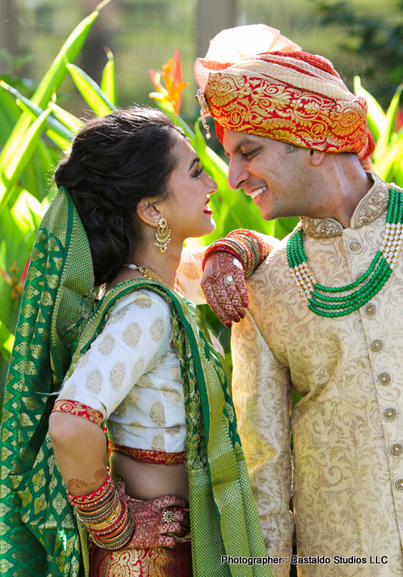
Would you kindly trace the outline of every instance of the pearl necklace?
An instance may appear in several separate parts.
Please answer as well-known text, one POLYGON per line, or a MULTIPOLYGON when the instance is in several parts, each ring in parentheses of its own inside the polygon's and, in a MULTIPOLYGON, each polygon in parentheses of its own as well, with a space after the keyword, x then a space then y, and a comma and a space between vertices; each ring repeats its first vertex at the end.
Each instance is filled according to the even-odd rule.
POLYGON ((373 296, 379 292, 390 276, 397 263, 403 243, 403 193, 394 189, 392 184, 390 188, 390 193, 386 223, 386 227, 382 243, 367 271, 360 276, 355 282, 341 287, 329 287, 318 284, 308 264, 303 248, 301 222, 287 242, 287 257, 290 271, 299 292, 310 310, 319 315, 330 317, 339 317, 349 314, 367 303, 373 296), (354 291, 344 296, 329 296, 325 293, 341 293, 347 291, 354 291), (364 285, 356 290, 359 285, 364 285))

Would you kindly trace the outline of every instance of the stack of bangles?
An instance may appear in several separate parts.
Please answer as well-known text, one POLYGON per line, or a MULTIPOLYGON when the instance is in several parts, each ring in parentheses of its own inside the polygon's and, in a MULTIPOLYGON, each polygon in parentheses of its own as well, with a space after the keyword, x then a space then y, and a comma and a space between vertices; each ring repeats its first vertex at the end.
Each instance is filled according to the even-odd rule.
POLYGON ((269 253, 269 248, 259 236, 252 231, 244 229, 238 229, 231 232, 225 237, 213 242, 204 254, 202 265, 204 271, 205 264, 209 256, 213 254, 221 251, 229 253, 238 258, 243 265, 245 278, 248 278, 252 273, 265 259, 269 253))
POLYGON ((100 488, 93 493, 82 496, 75 496, 67 490, 69 503, 76 508, 76 513, 78 518, 85 526, 89 532, 94 542, 100 547, 105 549, 114 550, 121 548, 130 540, 134 530, 134 520, 131 515, 126 501, 118 494, 113 481, 108 474, 106 481, 100 488))

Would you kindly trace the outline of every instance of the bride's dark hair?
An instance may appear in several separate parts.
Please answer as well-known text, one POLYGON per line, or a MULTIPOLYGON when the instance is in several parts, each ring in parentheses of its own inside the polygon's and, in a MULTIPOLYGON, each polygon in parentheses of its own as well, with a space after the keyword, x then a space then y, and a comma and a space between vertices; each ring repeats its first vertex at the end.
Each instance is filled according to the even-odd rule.
POLYGON ((168 180, 177 163, 172 151, 179 130, 167 115, 155 109, 134 107, 126 110, 118 110, 104 117, 91 119, 75 137, 70 154, 58 164, 55 173, 55 181, 58 187, 64 187, 72 197, 86 231, 91 248, 96 286, 111 281, 124 264, 129 262, 142 240, 142 231, 136 211, 139 202, 146 197, 160 201, 168 196, 168 180))

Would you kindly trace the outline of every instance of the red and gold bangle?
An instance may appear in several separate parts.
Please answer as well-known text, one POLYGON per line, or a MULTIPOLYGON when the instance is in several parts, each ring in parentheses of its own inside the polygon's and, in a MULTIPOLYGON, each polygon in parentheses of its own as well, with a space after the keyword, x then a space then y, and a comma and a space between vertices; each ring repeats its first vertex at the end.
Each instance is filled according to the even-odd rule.
POLYGON ((102 486, 93 493, 82 496, 77 496, 68 491, 68 500, 76 509, 76 513, 78 518, 85 526, 95 542, 101 547, 112 550, 120 548, 128 542, 134 530, 135 524, 130 512, 128 505, 125 499, 119 495, 109 474, 106 480, 102 486))
POLYGON ((239 259, 243 265, 245 278, 247 278, 263 261, 267 256, 269 251, 267 246, 257 234, 246 229, 238 229, 229 233, 226 237, 213 242, 204 254, 202 265, 203 271, 207 259, 210 255, 220 251, 228 252, 239 259))
POLYGON ((269 253, 269 248, 260 237, 260 236, 252 231, 245 229, 238 229, 229 233, 228 237, 236 239, 251 257, 245 270, 244 270, 246 278, 263 262, 269 253))
POLYGON ((114 487, 113 482, 111 478, 108 473, 105 481, 101 487, 92 493, 80 496, 74 495, 68 489, 67 492, 68 499, 71 505, 79 507, 91 507, 92 504, 96 503, 99 499, 103 499, 108 493, 113 492, 114 487))
POLYGON ((244 267, 245 268, 247 260, 245 255, 243 249, 236 240, 232 239, 228 239, 224 238, 213 242, 207 250, 205 251, 202 262, 202 270, 204 270, 205 264, 207 259, 211 254, 222 251, 229 253, 240 260, 244 267))

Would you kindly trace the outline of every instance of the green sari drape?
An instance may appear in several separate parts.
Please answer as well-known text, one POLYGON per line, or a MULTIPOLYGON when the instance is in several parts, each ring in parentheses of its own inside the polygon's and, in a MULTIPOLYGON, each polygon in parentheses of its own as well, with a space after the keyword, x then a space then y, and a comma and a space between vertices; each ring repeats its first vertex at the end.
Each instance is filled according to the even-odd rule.
POLYGON ((64 484, 56 464, 48 431, 48 419, 65 374, 70 374, 78 360, 102 330, 108 313, 117 301, 129 292, 140 289, 154 290, 169 304, 184 388, 186 415, 186 446, 189 478, 193 568, 195 576, 240 577, 271 576, 269 565, 241 563, 233 564, 221 563, 222 554, 236 558, 266 557, 266 551, 236 426, 235 415, 229 391, 229 373, 224 361, 211 344, 207 329, 196 306, 166 287, 152 281, 138 279, 118 284, 95 306, 91 255, 85 232, 70 196, 61 189, 40 225, 24 290, 16 336, 6 384, 1 432, 0 473, 0 572, 15 577, 37 576, 74 577, 88 576, 87 534, 78 525, 67 499, 64 484))

